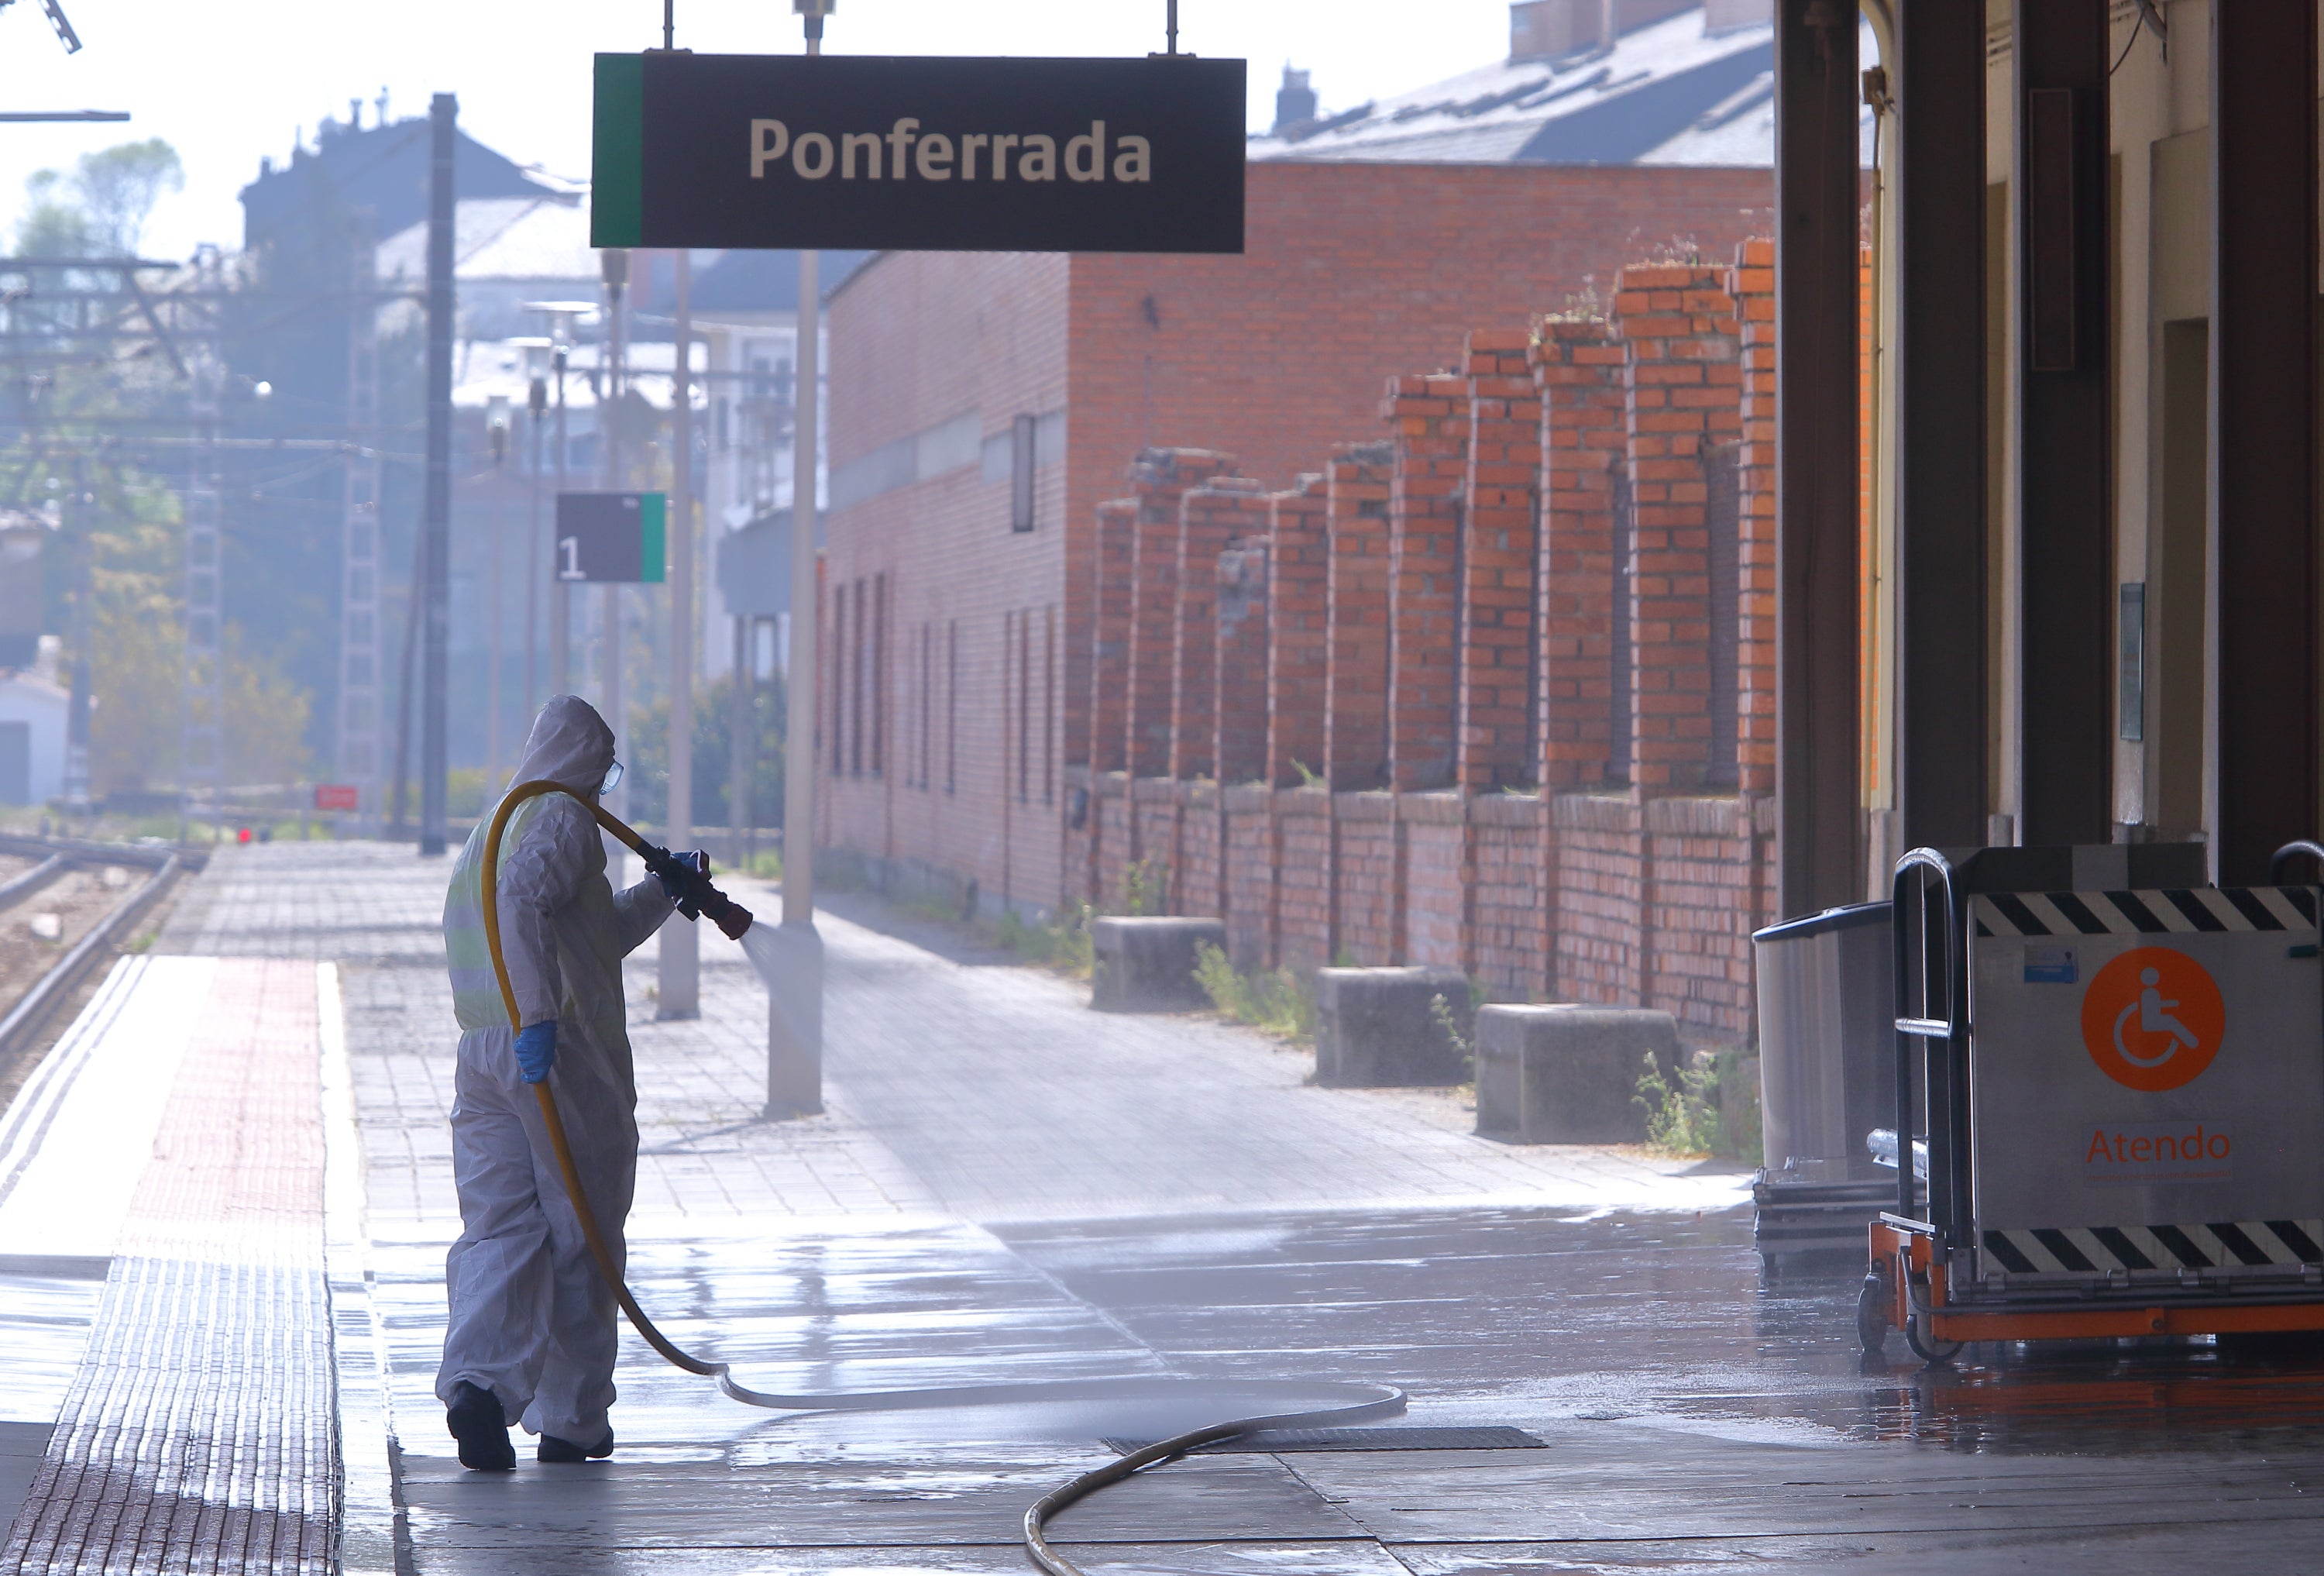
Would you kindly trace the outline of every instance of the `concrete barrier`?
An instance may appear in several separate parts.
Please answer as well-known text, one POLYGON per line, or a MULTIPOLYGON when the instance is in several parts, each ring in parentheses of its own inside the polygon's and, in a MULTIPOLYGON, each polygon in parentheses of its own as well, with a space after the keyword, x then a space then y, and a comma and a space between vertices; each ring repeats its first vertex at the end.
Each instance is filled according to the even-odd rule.
POLYGON ((1520 1143, 1598 1143, 1636 1141, 1646 1137, 1644 1112, 1631 1102, 1650 1052, 1668 1077, 1679 1062, 1674 1020, 1667 1012, 1568 1005, 1493 1005, 1480 1010, 1476 1024, 1477 1134, 1520 1143))
POLYGON ((1103 917, 1092 922, 1093 972, 1092 1007, 1095 1009, 1121 1012, 1176 1012, 1210 1007, 1210 1000, 1194 978, 1198 945, 1204 943, 1224 949, 1225 927, 1220 919, 1175 917, 1103 917))
POLYGON ((1441 997, 1463 1038, 1470 1033, 1473 1013, 1467 978, 1458 970, 1424 967, 1326 968, 1317 971, 1316 1082, 1329 1087, 1446 1086, 1466 1082, 1470 1075, 1466 1049, 1446 1032, 1433 1006, 1441 997))

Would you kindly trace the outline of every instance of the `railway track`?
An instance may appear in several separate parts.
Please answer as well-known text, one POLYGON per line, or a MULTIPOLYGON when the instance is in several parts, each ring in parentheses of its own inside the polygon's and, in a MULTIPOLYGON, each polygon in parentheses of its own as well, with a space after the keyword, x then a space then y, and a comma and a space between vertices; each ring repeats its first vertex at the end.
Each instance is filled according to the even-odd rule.
POLYGON ((0 1075, 10 1070, 97 965, 107 959, 189 865, 186 854, 176 848, 0 835, 0 853, 29 862, 29 866, 0 883, 0 926, 12 933, 0 963, 0 1075), (57 911, 24 915, 43 894, 70 877, 96 875, 60 899, 57 911), (62 911, 72 908, 78 921, 94 907, 96 917, 68 937, 62 911), (42 917, 52 921, 59 933, 51 939, 32 926, 42 917), (103 878, 113 870, 128 877, 115 885, 103 878), (61 948, 51 956, 51 942, 61 948))

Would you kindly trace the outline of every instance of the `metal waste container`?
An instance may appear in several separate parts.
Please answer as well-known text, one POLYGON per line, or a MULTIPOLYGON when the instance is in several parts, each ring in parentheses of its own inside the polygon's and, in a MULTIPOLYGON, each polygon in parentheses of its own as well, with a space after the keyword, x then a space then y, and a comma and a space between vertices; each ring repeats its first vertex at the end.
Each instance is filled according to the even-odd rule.
POLYGON ((1894 1203, 1894 1173, 1877 1166, 1865 1143, 1872 1129, 1895 1126, 1895 1051, 1891 903, 1877 901, 1840 907, 1766 927, 1755 934, 1765 1168, 1755 1183, 1757 1245, 1763 1254, 1858 1249, 1867 1220, 1894 1203))

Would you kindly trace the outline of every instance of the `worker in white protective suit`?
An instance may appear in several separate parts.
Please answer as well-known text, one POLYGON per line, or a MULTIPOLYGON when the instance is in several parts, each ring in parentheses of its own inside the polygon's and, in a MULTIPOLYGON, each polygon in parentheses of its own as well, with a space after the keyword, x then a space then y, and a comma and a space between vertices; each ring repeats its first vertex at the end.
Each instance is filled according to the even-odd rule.
MULTIPOLYGON (((453 870, 444 920, 455 1006, 460 1030, 451 1122, 455 1174, 464 1229, 447 1258, 449 1320, 437 1386, 464 1466, 485 1470, 513 1468, 512 1422, 539 1435, 539 1461, 572 1463, 611 1453, 617 1306, 584 1240, 530 1084, 550 1078, 578 1173, 617 1266, 624 1258, 623 1224, 632 1203, 638 1140, 632 1051, 626 1037, 622 960, 669 918, 673 898, 653 876, 617 894, 607 884, 605 848, 589 809, 566 794, 546 794, 521 804, 503 832, 496 892, 503 950, 523 1028, 512 1029, 489 958, 480 905, 486 818, 469 839, 453 870)), ((612 730, 586 701, 559 695, 539 713, 511 785, 548 778, 593 800, 620 776, 612 730)))

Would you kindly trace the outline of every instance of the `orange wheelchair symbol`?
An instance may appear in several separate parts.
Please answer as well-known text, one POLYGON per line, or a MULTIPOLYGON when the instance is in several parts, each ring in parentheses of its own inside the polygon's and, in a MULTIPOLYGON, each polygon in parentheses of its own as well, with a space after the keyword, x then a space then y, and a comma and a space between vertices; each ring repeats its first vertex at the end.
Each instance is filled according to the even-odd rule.
POLYGON ((2086 1048, 2099 1069, 2114 1081, 2135 1091, 2156 1092, 2176 1089, 2192 1081, 2209 1066, 2219 1049, 2225 1021, 2224 1003, 2215 980, 2202 965, 2181 952, 2162 947, 2141 947, 2125 953, 2099 969, 2085 990, 2080 1025, 2086 1048))

